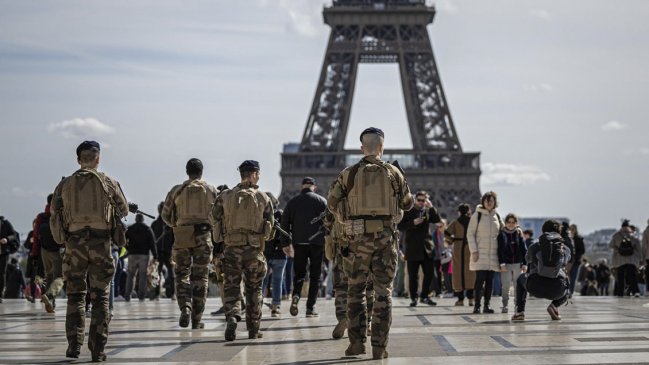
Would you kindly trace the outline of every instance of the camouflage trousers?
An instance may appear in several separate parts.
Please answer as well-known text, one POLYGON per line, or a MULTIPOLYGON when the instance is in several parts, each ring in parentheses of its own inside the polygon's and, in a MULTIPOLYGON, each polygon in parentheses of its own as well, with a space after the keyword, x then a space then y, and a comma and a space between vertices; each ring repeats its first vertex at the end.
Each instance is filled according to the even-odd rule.
POLYGON ((89 332, 88 346, 92 354, 104 351, 108 337, 108 329, 110 320, 108 307, 109 303, 109 287, 115 271, 113 259, 111 252, 111 243, 108 237, 95 237, 84 233, 82 236, 72 235, 66 244, 66 250, 63 260, 63 276, 67 284, 67 292, 66 335, 69 346, 82 345, 84 340, 85 323, 86 291, 89 290, 92 307, 91 321, 89 332))
POLYGON ((224 288, 224 277, 223 258, 223 254, 215 254, 212 261, 215 273, 215 282, 219 291, 220 296, 222 305, 224 305, 225 301, 224 288))
POLYGON ((208 290, 209 272, 209 265, 212 259, 212 253, 213 245, 209 234, 198 236, 196 245, 192 247, 173 247, 172 254, 172 260, 174 263, 174 269, 177 303, 181 310, 187 307, 191 309, 192 315, 192 322, 200 322, 205 308, 208 290))
POLYGON ((60 252, 51 252, 41 248, 41 258, 45 273, 46 283, 46 288, 44 292, 49 296, 53 298, 58 296, 64 285, 62 272, 63 258, 60 252))
POLYGON ((367 234, 349 244, 350 252, 348 258, 349 262, 346 266, 348 277, 348 314, 349 323, 348 334, 351 343, 364 342, 365 334, 363 327, 367 323, 366 294, 368 279, 373 273, 373 281, 376 298, 374 304, 371 324, 372 328, 371 341, 371 346, 384 348, 387 346, 392 317, 391 313, 392 307, 392 287, 397 261, 397 253, 392 232, 388 230, 375 234, 367 234))
POLYGON ((259 247, 253 247, 249 245, 239 246, 228 246, 226 242, 224 254, 224 280, 225 302, 224 307, 226 318, 240 317, 240 305, 241 281, 244 280, 244 289, 246 305, 246 321, 249 331, 259 328, 261 317, 261 312, 263 303, 262 298, 262 284, 267 270, 267 266, 265 258, 259 247))
MULTIPOLYGON (((350 260, 342 255, 338 246, 337 248, 332 271, 333 279, 333 286, 335 298, 335 311, 336 317, 339 322, 343 320, 347 319, 348 293, 348 277, 345 271, 349 269, 350 260)), ((367 310, 367 323, 371 322, 374 300, 374 294, 372 272, 368 276, 366 292, 367 310)), ((365 333, 366 329, 361 328, 361 333, 365 333)), ((362 328, 366 326, 361 323, 362 328)))

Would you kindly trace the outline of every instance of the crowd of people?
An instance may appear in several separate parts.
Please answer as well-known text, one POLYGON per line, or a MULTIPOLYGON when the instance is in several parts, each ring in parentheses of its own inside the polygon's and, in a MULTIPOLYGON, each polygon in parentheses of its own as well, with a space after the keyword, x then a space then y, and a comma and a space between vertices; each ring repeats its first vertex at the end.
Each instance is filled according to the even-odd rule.
POLYGON ((62 181, 48 197, 44 211, 38 214, 23 245, 28 254, 24 275, 16 254, 20 247, 20 237, 8 220, 0 216, 0 299, 24 297, 33 303, 39 298, 48 314, 56 312, 56 299, 67 295, 66 332, 68 343, 67 357, 78 358, 84 341, 85 317, 91 318, 88 344, 93 361, 106 361, 105 347, 116 297, 125 301, 167 298, 178 302, 180 328, 204 329, 203 316, 211 280, 218 290, 223 308, 210 314, 226 316, 225 340, 236 341, 238 323, 245 317, 249 339, 261 338, 260 323, 265 297, 273 318, 283 317, 282 305, 287 302, 291 316, 300 314, 302 297, 306 297, 305 317, 319 317, 316 304, 321 298, 334 299, 337 322, 331 336, 339 340, 347 331, 350 343, 345 354, 351 357, 365 353, 365 344, 370 338, 373 359, 386 358, 393 296, 410 298, 410 306, 436 306, 438 297, 455 298, 454 306, 470 306, 474 314, 494 314, 491 297, 501 297, 500 313, 509 313, 511 292, 512 321, 524 320, 527 295, 550 300, 547 310, 553 320, 561 319, 559 309, 578 289, 581 295, 608 295, 611 281, 614 296, 644 296, 649 252, 649 228, 640 236, 637 228, 626 219, 611 240, 612 261, 602 260, 595 266, 586 259, 584 241, 575 224, 546 220, 537 239, 533 231, 521 229, 517 214, 499 214, 497 193, 485 192, 475 210, 466 202, 457 206, 457 217, 450 222, 439 214, 424 190, 411 193, 400 168, 381 160, 384 136, 380 129, 368 128, 360 136, 364 159, 343 171, 324 197, 318 194, 316 179, 304 177, 300 192, 281 209, 273 194, 259 190, 260 164, 250 159, 238 165, 241 181, 231 189, 224 185, 214 187, 202 179, 203 165, 199 159, 190 159, 185 167, 188 179, 172 188, 158 207, 158 216, 149 227, 137 206, 127 201, 118 182, 98 171, 100 147, 96 141, 84 141, 76 150, 80 169, 62 181), (129 212, 136 213, 134 225, 124 228, 122 220, 129 212))

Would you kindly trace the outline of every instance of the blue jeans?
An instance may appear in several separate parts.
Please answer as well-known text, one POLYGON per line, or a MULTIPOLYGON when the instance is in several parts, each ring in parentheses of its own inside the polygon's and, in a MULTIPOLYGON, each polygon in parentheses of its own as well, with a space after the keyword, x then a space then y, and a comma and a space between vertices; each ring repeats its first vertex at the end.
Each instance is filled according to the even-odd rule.
POLYGON ((286 266, 287 260, 285 259, 267 259, 267 265, 268 269, 265 277, 263 281, 262 288, 266 288, 268 281, 269 276, 272 271, 272 285, 271 289, 272 293, 272 305, 280 305, 281 303, 282 288, 284 279, 284 271, 286 266))
POLYGON ((293 286, 293 280, 294 274, 293 265, 294 259, 289 257, 288 256, 286 263, 285 273, 284 278, 284 284, 282 288, 282 295, 287 295, 287 296, 291 294, 293 286))

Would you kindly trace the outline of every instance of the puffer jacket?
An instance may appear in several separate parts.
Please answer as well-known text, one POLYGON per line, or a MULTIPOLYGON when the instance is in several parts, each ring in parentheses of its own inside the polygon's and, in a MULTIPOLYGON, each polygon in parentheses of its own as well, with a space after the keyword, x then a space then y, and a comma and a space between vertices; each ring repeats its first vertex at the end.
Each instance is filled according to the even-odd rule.
POLYGON ((470 267, 471 271, 487 270, 496 271, 500 271, 498 252, 498 245, 497 238, 500 230, 504 225, 495 209, 491 211, 487 211, 482 205, 478 205, 470 220, 467 232, 467 238, 471 254, 470 267), (478 261, 474 261, 475 252, 479 254, 478 261), (478 224, 478 216, 481 215, 480 221, 478 224))

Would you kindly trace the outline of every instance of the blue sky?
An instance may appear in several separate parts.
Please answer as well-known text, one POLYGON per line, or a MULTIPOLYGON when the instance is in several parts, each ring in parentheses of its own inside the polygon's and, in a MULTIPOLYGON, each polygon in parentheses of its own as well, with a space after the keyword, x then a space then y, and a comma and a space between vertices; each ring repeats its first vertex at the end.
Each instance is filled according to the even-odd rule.
MULTIPOLYGON (((79 142, 90 137, 103 143, 102 168, 121 182, 128 197, 152 213, 171 186, 184 179, 184 164, 190 156, 204 160, 206 179, 216 184, 237 182, 236 166, 244 159, 258 159, 262 166, 262 189, 280 192, 279 176, 281 144, 301 139, 317 81, 328 34, 320 13, 325 2, 300 0, 200 1, 0 1, 0 133, 2 140, 0 211, 24 232, 43 206, 45 197, 62 177, 76 169, 74 150, 79 142)), ((500 195, 502 213, 515 212, 523 216, 569 216, 587 232, 600 227, 616 227, 623 216, 644 227, 649 214, 649 194, 645 193, 649 172, 649 100, 646 92, 649 86, 649 3, 639 0, 616 2, 595 0, 555 1, 512 1, 447 0, 434 2, 439 12, 429 29, 450 108, 464 151, 480 151, 483 170, 481 190, 496 190, 500 195)), ((359 71, 347 146, 353 149, 358 132, 373 124, 387 130, 387 147, 411 146, 396 65, 362 65, 359 71)))

